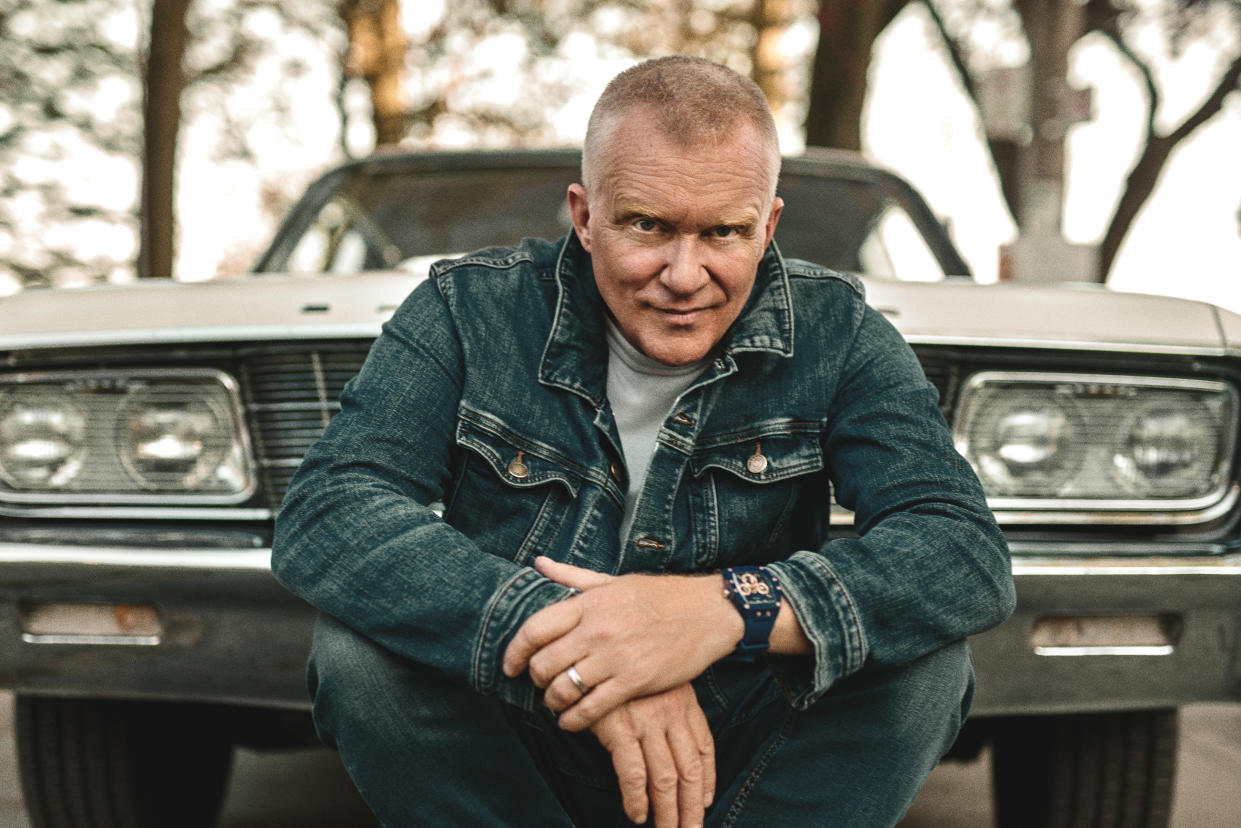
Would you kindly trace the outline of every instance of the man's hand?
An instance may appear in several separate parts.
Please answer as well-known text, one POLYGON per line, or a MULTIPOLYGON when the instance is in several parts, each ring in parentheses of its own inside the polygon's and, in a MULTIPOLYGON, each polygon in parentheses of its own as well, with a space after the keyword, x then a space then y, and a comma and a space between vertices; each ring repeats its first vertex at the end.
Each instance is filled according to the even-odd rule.
POLYGON ((683 684, 670 690, 625 702, 592 725, 591 730, 611 756, 620 786, 625 813, 635 824, 647 820, 648 809, 653 811, 656 828, 694 828, 703 824, 705 808, 713 801, 716 781, 713 738, 691 685, 683 684))
POLYGON ((534 563, 541 574, 564 585, 582 590, 581 594, 540 610, 524 622, 505 652, 503 668, 506 675, 515 676, 528 669, 534 684, 546 690, 545 701, 549 708, 560 713, 560 725, 571 732, 587 728, 624 702, 682 685, 697 677, 712 663, 732 652, 743 633, 742 619, 725 596, 719 576, 649 575, 610 576, 540 557, 534 563), (566 672, 572 666, 587 690, 581 691, 566 672))

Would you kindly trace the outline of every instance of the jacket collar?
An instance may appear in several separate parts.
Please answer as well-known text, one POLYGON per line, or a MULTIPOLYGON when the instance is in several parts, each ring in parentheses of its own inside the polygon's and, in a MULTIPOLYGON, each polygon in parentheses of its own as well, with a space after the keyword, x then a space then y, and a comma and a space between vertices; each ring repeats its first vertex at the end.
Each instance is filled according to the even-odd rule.
MULTIPOLYGON (((544 351, 540 369, 540 382, 565 388, 583 396, 598 409, 605 398, 607 355, 605 328, 605 306, 596 286, 590 256, 582 247, 575 233, 571 232, 560 243, 555 275, 558 287, 558 299, 554 318, 544 351)), ((793 316, 789 279, 783 258, 773 240, 758 265, 756 281, 744 308, 716 350, 717 357, 750 351, 769 352, 782 357, 792 357, 794 339, 793 316)))

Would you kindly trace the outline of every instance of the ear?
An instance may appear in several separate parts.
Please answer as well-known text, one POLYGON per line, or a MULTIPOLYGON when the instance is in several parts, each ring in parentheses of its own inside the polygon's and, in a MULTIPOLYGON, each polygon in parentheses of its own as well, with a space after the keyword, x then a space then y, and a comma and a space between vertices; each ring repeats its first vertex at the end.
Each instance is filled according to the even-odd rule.
POLYGON ((590 208, 586 190, 581 184, 575 183, 568 186, 567 197, 570 216, 574 229, 583 247, 587 252, 591 252, 591 243, 589 227, 590 208))
POLYGON ((782 211, 784 204, 783 200, 779 197, 774 197, 772 203, 766 225, 765 232, 764 250, 769 245, 772 239, 782 211))

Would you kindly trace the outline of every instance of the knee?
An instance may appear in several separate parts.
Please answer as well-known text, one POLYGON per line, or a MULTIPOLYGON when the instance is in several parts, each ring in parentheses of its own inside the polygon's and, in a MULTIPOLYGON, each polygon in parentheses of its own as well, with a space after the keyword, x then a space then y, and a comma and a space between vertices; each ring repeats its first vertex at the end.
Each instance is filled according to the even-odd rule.
POLYGON ((321 614, 316 621, 307 668, 307 683, 315 726, 325 744, 336 748, 335 734, 339 726, 356 714, 367 716, 385 708, 388 701, 396 695, 395 687, 404 682, 401 659, 333 618, 321 614))
POLYGON ((908 667, 898 684, 899 706, 902 712, 898 719, 901 738, 906 744, 924 742, 928 751, 934 754, 936 760, 951 747, 967 717, 972 703, 974 686, 974 668, 969 646, 965 641, 959 641, 924 656, 908 667))
POLYGON ((330 693, 342 682, 348 683, 351 693, 356 691, 361 678, 381 675, 385 669, 385 654, 379 651, 378 645, 331 617, 320 614, 315 624, 307 670, 309 690, 313 702, 319 694, 330 693))

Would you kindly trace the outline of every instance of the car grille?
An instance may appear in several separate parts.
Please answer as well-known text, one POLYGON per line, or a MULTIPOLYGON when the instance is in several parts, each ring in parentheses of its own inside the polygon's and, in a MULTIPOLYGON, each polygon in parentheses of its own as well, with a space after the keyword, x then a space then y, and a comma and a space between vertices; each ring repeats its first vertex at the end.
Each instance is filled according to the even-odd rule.
POLYGON ((959 360, 948 354, 931 349, 918 347, 915 351, 928 379, 936 388, 939 394, 939 407, 945 418, 950 422, 956 403, 963 367, 959 360))
MULTIPOLYGON (((323 432, 331 418, 340 408, 338 398, 346 382, 359 371, 368 351, 368 343, 323 344, 311 348, 265 351, 247 355, 241 362, 240 377, 265 499, 272 510, 278 507, 304 454, 323 432)), ((939 391, 941 408, 948 417, 954 404, 961 367, 955 361, 929 350, 919 349, 918 355, 929 378, 939 391)))
POLYGON ((241 363, 240 379, 261 477, 262 489, 271 509, 278 507, 304 454, 321 434, 333 415, 340 409, 338 398, 346 382, 359 371, 369 347, 364 343, 343 344, 326 344, 309 349, 266 351, 246 356, 241 363))

